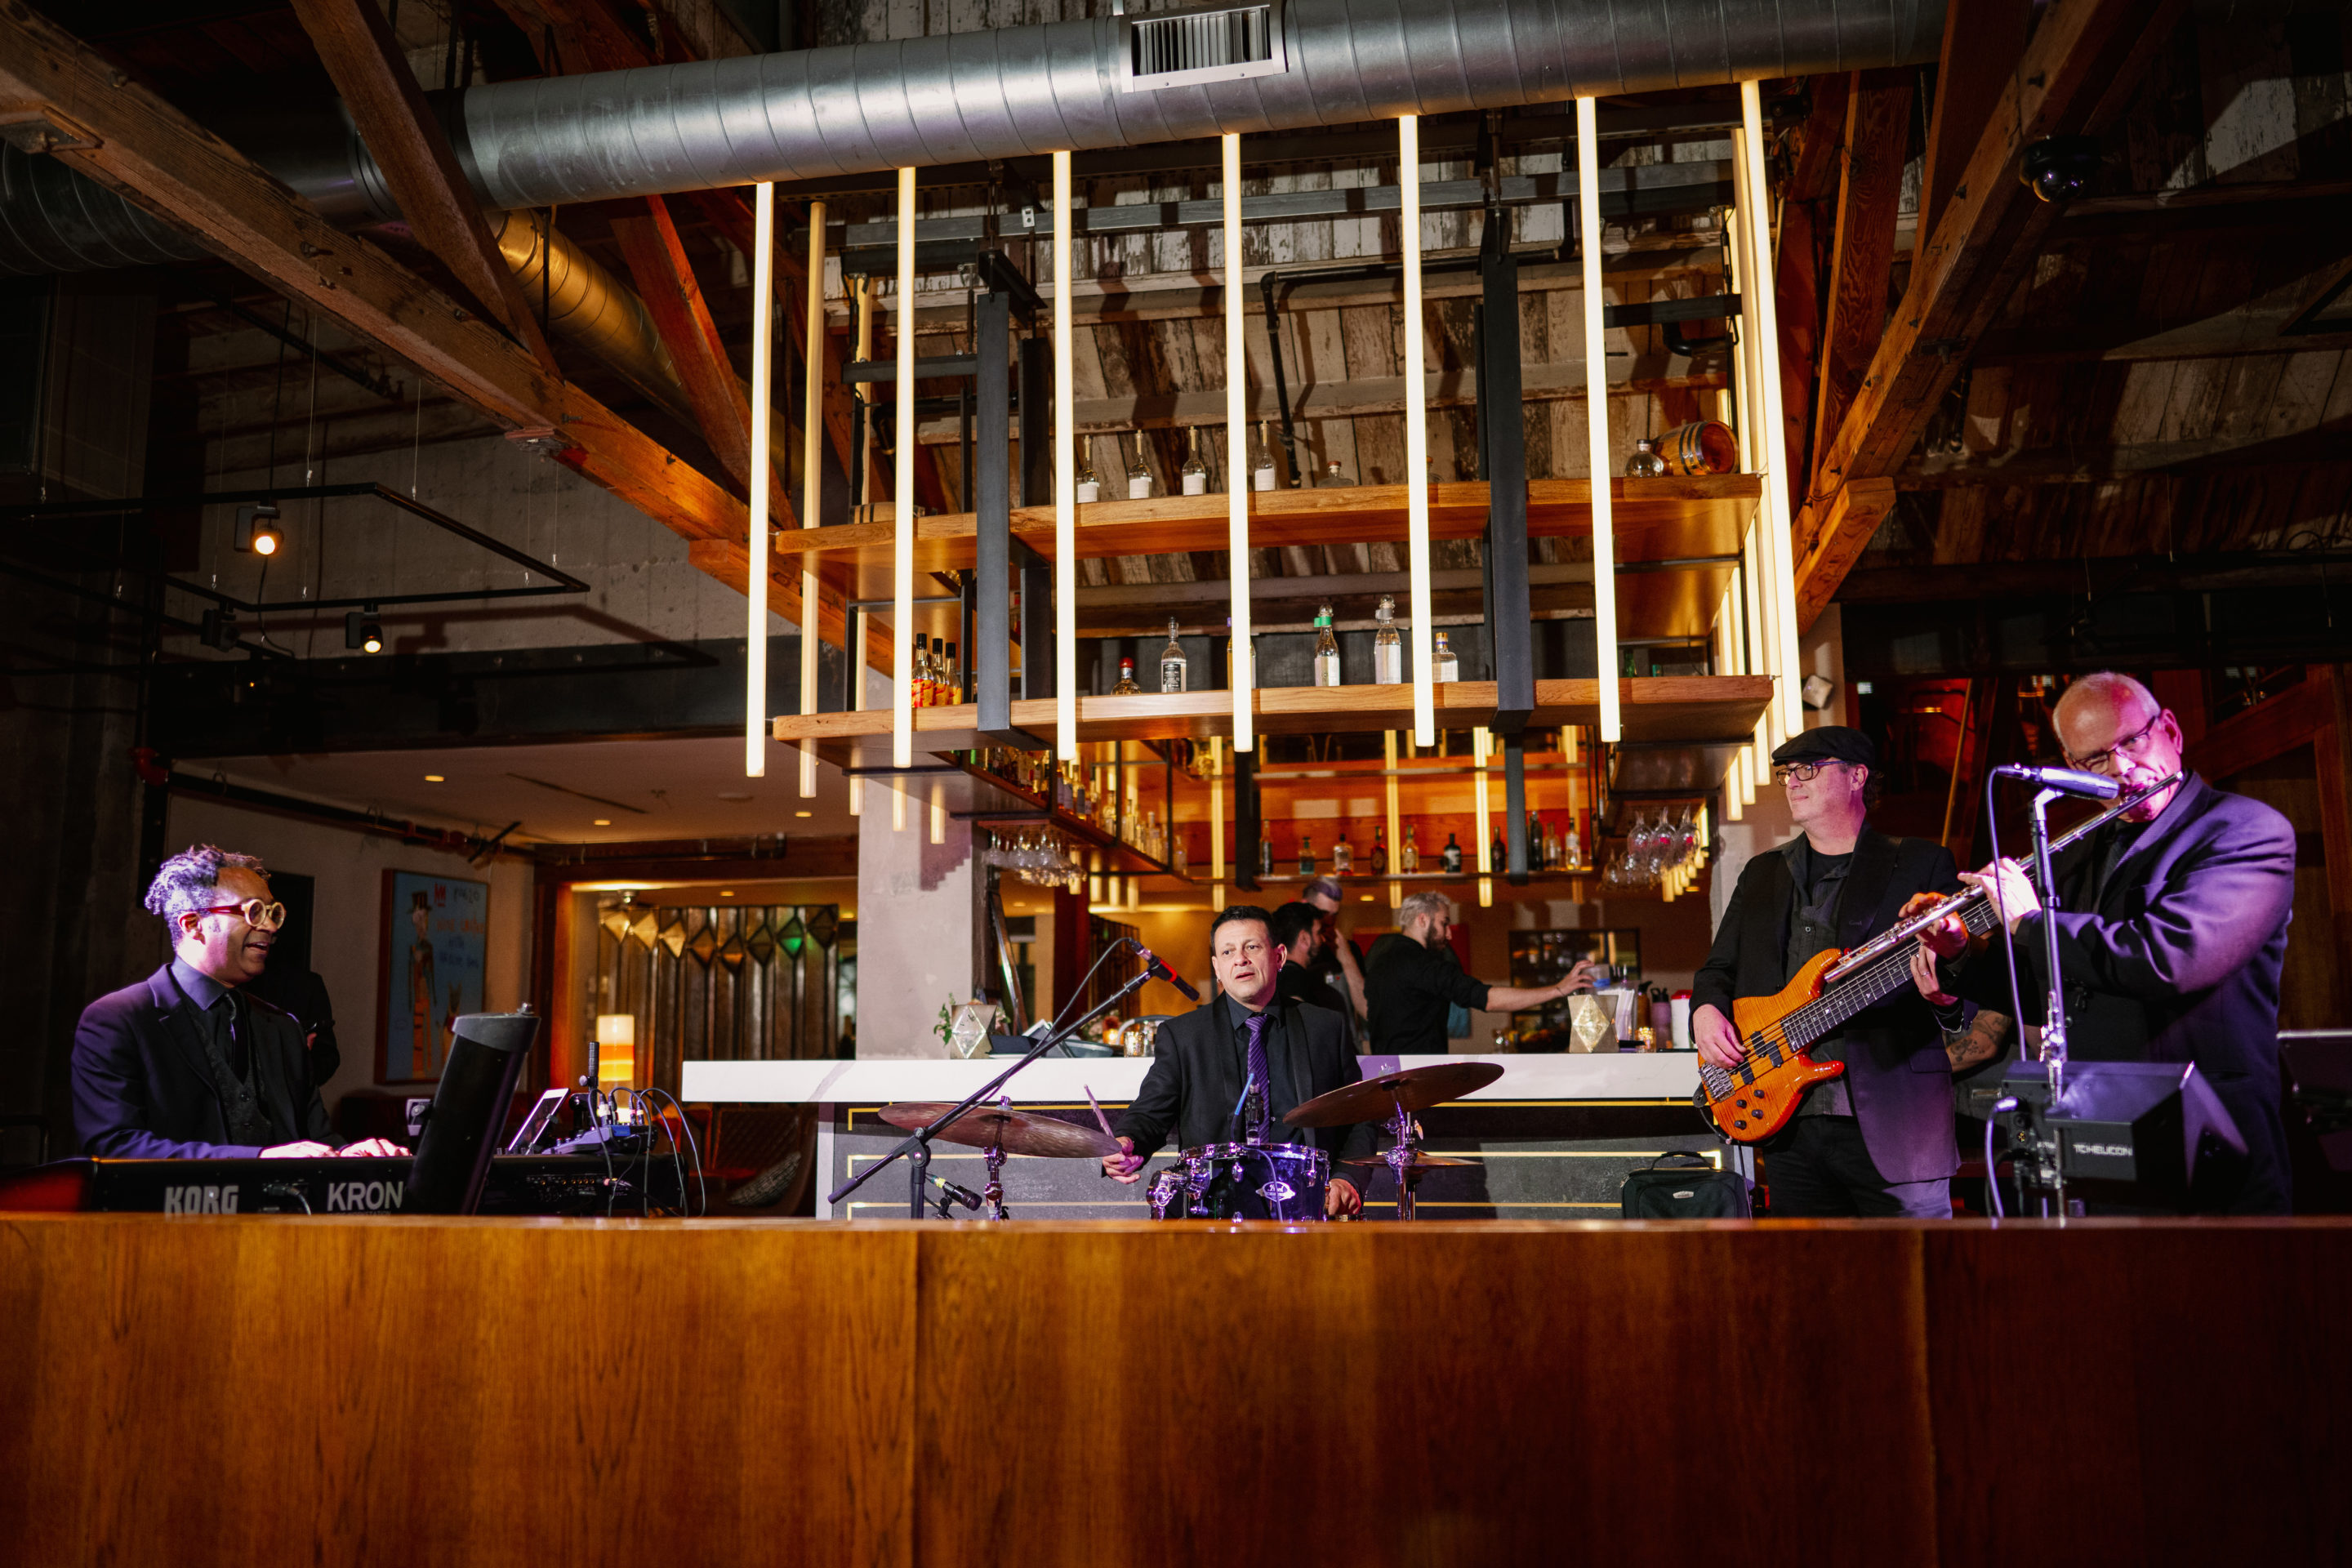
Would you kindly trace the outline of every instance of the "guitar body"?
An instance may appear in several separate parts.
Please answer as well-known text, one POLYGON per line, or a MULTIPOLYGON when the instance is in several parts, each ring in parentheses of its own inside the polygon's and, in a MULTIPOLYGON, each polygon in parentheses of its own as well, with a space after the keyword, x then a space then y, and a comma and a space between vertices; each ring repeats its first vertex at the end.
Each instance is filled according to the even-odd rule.
POLYGON ((1706 1112, 1723 1136, 1738 1142, 1755 1142, 1781 1129, 1795 1113, 1806 1089, 1845 1071, 1843 1061, 1815 1062, 1788 1042, 1781 1031, 1783 1020, 1821 995, 1822 975, 1843 955, 1832 949, 1813 956, 1782 991, 1773 996, 1734 999, 1733 1022, 1748 1053, 1747 1065, 1734 1070, 1703 1066, 1700 1097, 1706 1112))

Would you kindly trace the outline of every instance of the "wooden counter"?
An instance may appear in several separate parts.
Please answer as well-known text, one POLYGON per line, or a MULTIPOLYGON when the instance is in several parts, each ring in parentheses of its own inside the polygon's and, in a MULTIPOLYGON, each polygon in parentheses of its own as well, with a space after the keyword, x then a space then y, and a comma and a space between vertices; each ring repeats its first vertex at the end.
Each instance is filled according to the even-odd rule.
POLYGON ((10 1563, 1161 1564, 1652 1562, 2095 1564, 2333 1562, 2352 1526, 2342 1308, 2352 1276, 2352 1223, 2078 1222, 2073 1226, 1443 1224, 1311 1227, 481 1221, 11 1216, 1 1220, 0 1500, 10 1563))

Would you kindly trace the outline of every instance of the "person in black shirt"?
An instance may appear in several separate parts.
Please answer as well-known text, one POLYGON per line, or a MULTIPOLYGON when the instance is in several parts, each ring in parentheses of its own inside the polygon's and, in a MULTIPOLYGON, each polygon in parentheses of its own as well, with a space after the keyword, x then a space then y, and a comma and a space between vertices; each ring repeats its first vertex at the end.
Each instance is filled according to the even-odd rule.
MULTIPOLYGON (((1123 1150, 1103 1159, 1104 1172, 1123 1183, 1138 1182, 1147 1159, 1174 1132, 1180 1148, 1243 1142, 1315 1143, 1338 1162, 1373 1152, 1372 1129, 1362 1122, 1337 1128, 1293 1129, 1281 1121, 1289 1110, 1321 1094, 1361 1080, 1362 1072, 1336 1012, 1279 995, 1277 980, 1286 959, 1271 935, 1272 917, 1256 906, 1235 906, 1220 912, 1211 931, 1212 961, 1221 994, 1161 1026, 1143 1087, 1112 1129, 1123 1150), (1246 1094, 1244 1085, 1264 1085, 1265 1093, 1246 1094)), ((1360 1194, 1352 1182, 1334 1173, 1326 1190, 1327 1213, 1350 1218, 1361 1210, 1360 1194)))
MULTIPOLYGON (((1706 963, 1694 977, 1692 1034, 1704 1060, 1727 1068, 1740 1065, 1742 1047, 1730 1016, 1734 998, 1774 995, 1822 951, 1851 948, 1895 924, 1912 895, 1951 892, 1959 887, 1954 858, 1940 843, 1887 837, 1866 823, 1875 747, 1860 731, 1823 725, 1786 741, 1772 755, 1799 836, 1777 851, 1756 854, 1742 869, 1706 963)), ((1814 1061, 1843 1061, 1845 1073, 1813 1085, 1790 1123, 1759 1144, 1773 1216, 1950 1217, 1949 1178, 1958 1167, 1948 1043, 1962 1030, 1961 1009, 1908 990, 1857 1016, 1837 1034, 1806 1047, 1814 1061)))
POLYGON ((1318 954, 1326 950, 1328 940, 1321 911, 1312 903, 1294 900, 1274 910, 1270 930, 1275 946, 1281 952, 1284 960, 1276 973, 1276 995, 1311 1005, 1339 1011, 1345 1006, 1345 990, 1335 991, 1328 976, 1315 963, 1318 954))
POLYGON ((1450 1004, 1472 1010, 1523 1011, 1591 987, 1590 963, 1580 962, 1555 985, 1535 988, 1492 985, 1474 978, 1434 949, 1447 942, 1453 921, 1450 900, 1433 890, 1408 895, 1399 909, 1402 930, 1379 938, 1365 963, 1372 1055, 1443 1055, 1448 1052, 1447 1014, 1450 1004))

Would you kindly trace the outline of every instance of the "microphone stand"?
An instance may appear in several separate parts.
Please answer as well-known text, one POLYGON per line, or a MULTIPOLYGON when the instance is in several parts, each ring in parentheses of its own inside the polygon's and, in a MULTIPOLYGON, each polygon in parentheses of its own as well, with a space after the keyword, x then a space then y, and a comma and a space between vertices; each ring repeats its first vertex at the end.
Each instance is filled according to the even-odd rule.
MULTIPOLYGON (((2033 1150, 2035 1184, 2045 1192, 2044 1215, 2054 1213, 2063 1224, 2066 1212, 2064 1176, 2054 1133, 2046 1134, 2039 1124, 2042 1117, 2058 1110, 2064 1087, 2068 1051, 2063 987, 2060 971, 2060 943, 2054 920, 2058 901, 2046 816, 2047 805, 2063 797, 2061 791, 2046 787, 2038 791, 2030 806, 2033 858, 2042 906, 2047 990, 2039 1059, 2046 1076, 2047 1100, 2035 1107, 2026 1095, 2014 1096, 2024 1142, 2033 1150)), ((1989 1168, 1988 1182, 1999 1180, 1989 1168)))
POLYGON ((913 1131, 884 1157, 836 1188, 829 1196, 827 1205, 837 1205, 883 1168, 904 1155, 910 1165, 910 1219, 925 1218, 931 1140, 979 1104, 995 1093, 1019 1071, 1077 1034, 1089 1023, 1118 1005, 1151 977, 1148 968, 1124 984, 1112 996, 1062 1030, 1045 1036, 1020 1059, 926 1126, 913 1131))

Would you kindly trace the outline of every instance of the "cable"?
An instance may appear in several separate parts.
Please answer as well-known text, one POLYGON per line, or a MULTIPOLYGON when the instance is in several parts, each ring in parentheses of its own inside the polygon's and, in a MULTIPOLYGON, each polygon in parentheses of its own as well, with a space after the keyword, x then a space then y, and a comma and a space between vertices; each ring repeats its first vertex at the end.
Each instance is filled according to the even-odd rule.
MULTIPOLYGON (((675 1095, 667 1089, 654 1090, 667 1100, 678 1117, 678 1126, 684 1130, 687 1140, 687 1152, 692 1160, 698 1186, 698 1205, 696 1214, 688 1217, 708 1216, 707 1178, 690 1120, 675 1095)), ((682 1173, 680 1176, 679 1197, 682 1209, 685 1202, 685 1190, 682 1173)), ((673 1152, 675 1156, 676 1144, 673 1137, 673 1152)))

